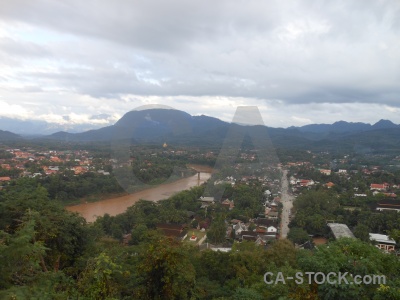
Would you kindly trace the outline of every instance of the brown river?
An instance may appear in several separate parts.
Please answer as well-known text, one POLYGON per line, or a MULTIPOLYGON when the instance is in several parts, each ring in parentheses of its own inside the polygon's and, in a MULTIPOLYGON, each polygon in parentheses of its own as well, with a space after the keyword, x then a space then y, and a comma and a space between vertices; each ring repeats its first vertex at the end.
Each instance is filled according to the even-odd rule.
POLYGON ((153 201, 157 201, 165 199, 179 192, 201 184, 208 180, 211 176, 212 168, 204 166, 192 165, 190 166, 200 172, 200 180, 198 180, 198 175, 190 176, 192 177, 183 178, 171 183, 163 184, 127 195, 89 203, 84 203, 77 205, 65 207, 66 209, 73 212, 77 212, 85 218, 87 222, 91 222, 95 221, 97 216, 102 216, 107 213, 112 216, 122 213, 130 206, 131 206, 141 199, 153 201))

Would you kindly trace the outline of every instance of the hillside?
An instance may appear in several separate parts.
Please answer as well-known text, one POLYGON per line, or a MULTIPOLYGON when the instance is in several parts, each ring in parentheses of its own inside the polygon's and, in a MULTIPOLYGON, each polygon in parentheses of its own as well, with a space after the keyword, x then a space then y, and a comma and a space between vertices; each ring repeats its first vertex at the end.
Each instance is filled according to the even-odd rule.
POLYGON ((148 109, 150 110, 132 111, 127 113, 113 125, 94 130, 77 133, 57 132, 44 138, 50 140, 82 142, 108 142, 113 143, 122 140, 143 144, 147 143, 158 144, 165 142, 169 144, 200 146, 221 146, 230 130, 243 130, 254 139, 264 139, 270 137, 275 147, 297 149, 341 151, 360 151, 364 152, 379 151, 392 151, 400 148, 400 126, 386 120, 381 120, 375 124, 356 123, 341 121, 330 124, 316 124, 299 127, 281 128, 274 128, 262 126, 244 126, 236 124, 231 124, 209 116, 193 116, 183 111, 167 109, 148 109))
POLYGON ((7 131, 0 130, 0 141, 4 141, 17 140, 22 138, 18 135, 11 132, 7 131))

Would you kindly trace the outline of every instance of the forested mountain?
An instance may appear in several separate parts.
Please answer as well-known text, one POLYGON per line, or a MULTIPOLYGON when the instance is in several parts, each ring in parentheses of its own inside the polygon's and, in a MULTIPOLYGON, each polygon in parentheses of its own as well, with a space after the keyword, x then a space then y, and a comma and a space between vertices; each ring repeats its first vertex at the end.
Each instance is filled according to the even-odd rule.
POLYGON ((298 128, 302 132, 309 132, 322 134, 335 133, 342 133, 361 132, 374 130, 379 129, 383 129, 400 128, 400 125, 397 125, 388 120, 381 120, 376 123, 372 125, 360 122, 352 123, 354 122, 339 121, 332 124, 313 124, 307 125, 300 127, 290 127, 293 128, 298 128))
MULTIPOLYGON (((115 143, 122 140, 137 144, 151 143, 156 144, 167 142, 168 144, 202 146, 221 146, 225 139, 229 130, 244 131, 254 139, 263 138, 268 135, 276 147, 316 150, 336 150, 364 152, 381 151, 397 151, 400 147, 400 126, 386 120, 381 120, 373 125, 362 123, 355 123, 340 121, 333 124, 313 124, 300 127, 278 128, 259 126, 246 126, 225 122, 209 116, 193 116, 183 111, 168 109, 150 109, 138 111, 131 111, 127 113, 113 125, 79 133, 58 132, 41 138, 46 140, 84 142, 101 142, 115 143)), ((10 133, 0 132, 0 139, 18 137, 10 133)))

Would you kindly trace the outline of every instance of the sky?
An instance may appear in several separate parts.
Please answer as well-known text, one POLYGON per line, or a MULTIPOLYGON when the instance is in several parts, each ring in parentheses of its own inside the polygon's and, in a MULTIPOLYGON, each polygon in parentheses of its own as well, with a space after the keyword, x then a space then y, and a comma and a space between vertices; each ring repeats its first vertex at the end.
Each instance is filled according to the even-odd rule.
POLYGON ((89 124, 96 127, 112 124, 128 111, 144 105, 162 104, 196 115, 203 114, 231 121, 238 106, 257 106, 266 125, 274 127, 300 126, 313 123, 332 123, 339 120, 374 123, 381 119, 388 119, 400 124, 400 1, 396 0, 274 1, 239 0, 235 1, 217 1, 157 0, 135 1, 115 0, 111 1, 77 0, 62 1, 40 0, 2 1, 0 12, 0 116, 25 120, 38 120, 61 124, 89 124))

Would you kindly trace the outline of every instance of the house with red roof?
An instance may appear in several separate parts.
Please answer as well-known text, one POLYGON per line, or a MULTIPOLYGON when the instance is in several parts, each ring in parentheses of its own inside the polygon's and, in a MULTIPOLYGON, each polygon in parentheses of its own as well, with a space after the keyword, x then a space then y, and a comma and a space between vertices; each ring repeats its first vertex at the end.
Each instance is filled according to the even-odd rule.
POLYGON ((324 185, 328 188, 332 188, 335 184, 333 182, 329 182, 324 185))
POLYGON ((50 159, 50 161, 58 163, 63 162, 63 160, 56 156, 52 156, 50 159))
POLYGON ((381 184, 371 184, 370 189, 371 190, 381 191, 385 191, 389 188, 389 184, 385 183, 381 184))
POLYGON ((299 183, 301 185, 299 186, 305 187, 314 185, 315 182, 312 180, 301 179, 299 183))
POLYGON ((88 171, 87 168, 87 167, 80 166, 76 166, 72 168, 72 169, 76 175, 80 174, 85 173, 88 171))
POLYGON ((331 170, 329 169, 321 169, 319 170, 320 172, 321 173, 328 176, 331 175, 331 170))

